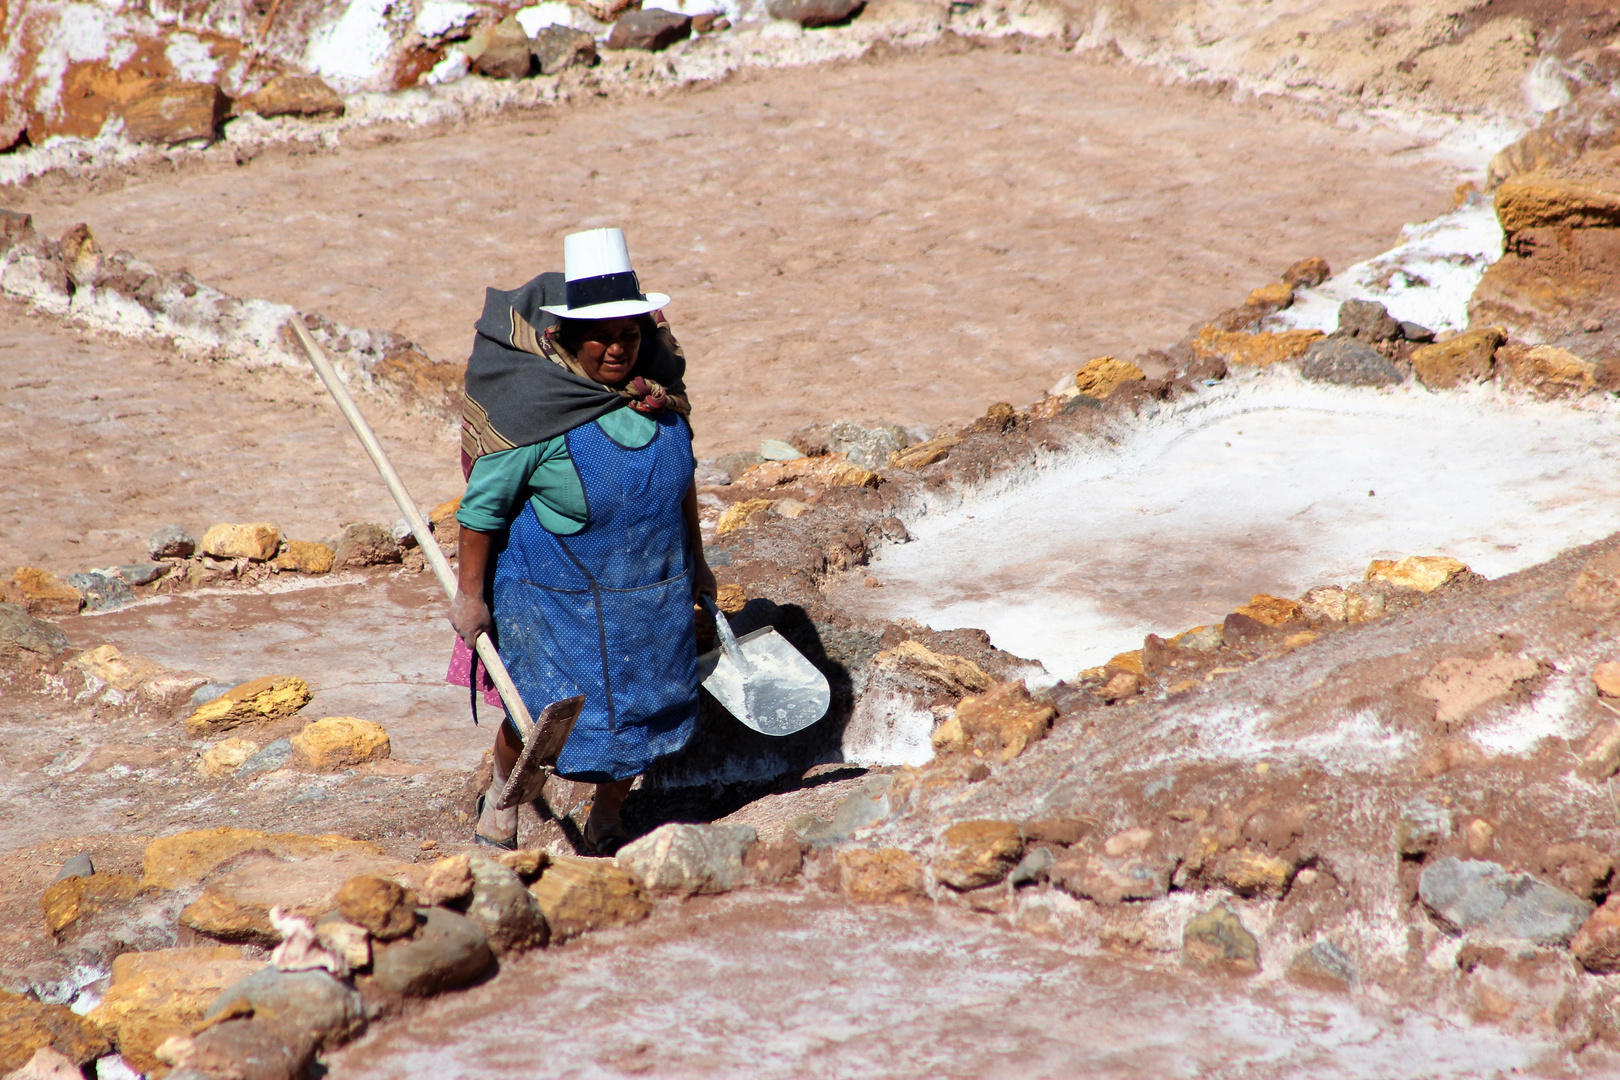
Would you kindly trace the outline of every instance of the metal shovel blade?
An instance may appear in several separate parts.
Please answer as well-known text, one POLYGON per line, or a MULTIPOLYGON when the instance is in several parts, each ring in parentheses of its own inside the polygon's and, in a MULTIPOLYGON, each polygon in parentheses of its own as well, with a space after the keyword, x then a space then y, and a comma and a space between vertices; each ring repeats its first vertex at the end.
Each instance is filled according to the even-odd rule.
POLYGON ((770 626, 734 639, 724 616, 715 616, 722 647, 698 657, 701 684, 733 715, 748 728, 766 735, 784 736, 797 732, 824 717, 830 704, 830 688, 824 675, 770 626))

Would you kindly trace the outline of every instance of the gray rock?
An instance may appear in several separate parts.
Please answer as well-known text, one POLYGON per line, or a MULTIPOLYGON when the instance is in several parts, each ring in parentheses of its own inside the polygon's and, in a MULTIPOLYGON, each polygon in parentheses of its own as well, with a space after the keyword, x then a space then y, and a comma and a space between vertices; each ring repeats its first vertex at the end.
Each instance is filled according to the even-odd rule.
POLYGON ((811 28, 841 23, 853 17, 864 7, 864 0, 768 0, 766 7, 768 13, 772 18, 796 22, 807 28, 811 28))
POLYGON ((1044 846, 1029 849, 1010 873, 1008 880, 1013 887, 1028 884, 1036 884, 1048 879, 1050 871, 1056 860, 1051 848, 1044 846))
POLYGON ((279 1077, 304 1077, 318 1052, 336 1047, 357 1036, 365 1028, 364 1004, 358 992, 321 970, 286 972, 268 966, 223 990, 205 1015, 205 1020, 227 1016, 195 1037, 187 1065, 209 1076, 279 1077))
POLYGON ((208 682, 194 691, 190 699, 193 706, 198 707, 218 698, 233 687, 232 683, 208 682))
POLYGON ((1401 321, 1399 324, 1401 337, 1410 342, 1419 343, 1433 342, 1436 336, 1435 331, 1415 322, 1401 321))
POLYGON ((864 426, 845 420, 835 421, 829 431, 829 448, 836 452, 843 452, 851 462, 869 470, 877 471, 888 468, 890 454, 909 445, 910 441, 905 431, 894 424, 879 424, 864 426))
POLYGON ((1342 303, 1339 310, 1338 335, 1357 338, 1368 343, 1396 340, 1401 337, 1401 324, 1390 315, 1383 304, 1371 301, 1350 300, 1342 303))
POLYGON ((409 997, 424 997, 465 986, 480 977, 495 960, 482 929, 470 918, 442 908, 417 910, 425 921, 414 936, 375 946, 369 986, 386 995, 409 997))
POLYGON ((728 478, 727 483, 733 482, 744 470, 755 465, 763 463, 765 459, 756 451, 742 451, 721 457, 714 464, 715 469, 725 473, 728 478))
POLYGON ((1398 384, 1402 379, 1400 371, 1387 359, 1369 346, 1354 338, 1334 335, 1317 341, 1307 351, 1301 362, 1301 372, 1306 378, 1340 385, 1361 386, 1382 386, 1398 384))
POLYGON ((1218 903, 1211 909, 1189 921, 1183 933, 1183 956, 1188 961, 1202 966, 1220 968, 1251 975, 1261 969, 1258 942, 1243 924, 1239 916, 1223 903, 1218 903))
POLYGON ((69 641, 64 632, 55 624, 31 616, 20 606, 8 603, 0 603, 0 657, 14 657, 25 651, 45 656, 53 656, 69 648, 69 641))
POLYGON ((168 567, 157 563, 141 563, 139 564, 123 564, 116 568, 117 575, 130 585, 137 586, 149 584, 162 576, 168 571, 168 567))
POLYGON ((830 821, 806 815, 799 823, 797 831, 799 839, 818 849, 847 839, 861 828, 887 820, 893 813, 888 803, 887 794, 893 776, 879 775, 868 779, 841 800, 830 821))
POLYGON ((1333 942, 1323 939, 1296 954, 1289 966, 1289 976, 1295 981, 1334 988, 1345 988, 1353 984, 1356 978, 1356 971, 1353 961, 1347 953, 1333 942))
POLYGON ((360 523, 347 526, 331 544, 334 550, 333 570, 397 563, 402 559, 401 548, 388 529, 373 523, 360 523))
POLYGON ((290 759, 292 751, 290 739, 284 738, 273 741, 251 756, 240 766, 235 775, 239 778, 276 770, 285 766, 290 759))
POLYGON ((805 456, 798 446, 782 440, 772 439, 766 439, 760 443, 759 453, 763 460, 776 462, 796 460, 805 456))
POLYGON ((403 550, 408 550, 417 546, 414 534, 409 524, 404 518, 399 518, 390 529, 390 535, 403 550))
POLYGON ((647 51, 659 51, 691 35, 691 17, 657 8, 640 11, 627 12, 614 23, 607 40, 607 47, 611 49, 635 49, 647 51))
POLYGON ((197 541, 180 526, 170 525, 160 529, 149 538, 147 546, 148 554, 155 559, 174 559, 190 557, 196 552, 197 541))
POLYGON ((707 461, 699 461, 695 471, 694 482, 699 485, 725 486, 731 484, 731 475, 718 465, 718 461, 711 460, 707 461))
POLYGON ((1446 857, 1424 868, 1419 880, 1419 897, 1442 925, 1451 930, 1493 940, 1526 940, 1543 944, 1565 945, 1596 908, 1591 902, 1544 883, 1529 875, 1511 873, 1497 863, 1446 857))
POLYGON ((81 853, 67 860, 63 865, 55 879, 59 881, 74 877, 91 877, 94 873, 93 862, 89 854, 81 853))
POLYGON ((1404 856, 1419 856, 1430 850, 1440 841, 1451 835, 1452 825, 1449 811, 1419 796, 1409 801, 1403 808, 1401 817, 1396 825, 1396 840, 1399 853, 1404 856))
POLYGON ((474 880, 473 894, 464 914, 482 929, 491 948, 498 957, 509 952, 546 946, 549 939, 549 929, 538 902, 525 886, 517 873, 481 852, 469 852, 469 867, 474 880))
POLYGON ((508 16, 497 23, 485 27, 474 33, 468 50, 471 71, 489 78, 510 79, 523 78, 531 73, 532 63, 529 39, 515 16, 508 16))
POLYGON ((588 67, 595 63, 597 56, 595 39, 590 32, 563 26, 551 26, 540 29, 530 43, 531 52, 541 74, 551 76, 573 66, 588 67))
POLYGON ((745 857, 758 838, 753 826, 737 824, 695 824, 669 823, 625 846, 616 856, 617 864, 650 891, 687 895, 721 893, 741 886, 746 880, 745 857))
POLYGON ((121 579, 98 571, 67 575, 66 583, 84 594, 86 609, 90 611, 102 611, 115 609, 133 602, 136 598, 128 584, 121 579))

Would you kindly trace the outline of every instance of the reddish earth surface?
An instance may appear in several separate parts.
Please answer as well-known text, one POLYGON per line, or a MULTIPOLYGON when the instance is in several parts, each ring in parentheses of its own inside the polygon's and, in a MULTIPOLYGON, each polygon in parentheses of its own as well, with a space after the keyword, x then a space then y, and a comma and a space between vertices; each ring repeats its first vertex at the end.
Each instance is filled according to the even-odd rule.
POLYGON ((870 415, 933 427, 979 415, 988 401, 1031 402, 1063 371, 1100 354, 1130 355, 1177 340, 1192 321, 1231 304, 1299 258, 1319 254, 1338 267, 1388 248, 1401 226, 1448 210, 1457 166, 1426 155, 1424 141, 1389 131, 1351 132, 1294 114, 1287 105, 1238 104, 1183 86, 1160 86, 1144 72, 1063 55, 978 48, 955 55, 939 50, 823 69, 765 71, 662 98, 603 102, 426 135, 352 140, 339 151, 267 152, 249 162, 35 183, 0 200, 31 212, 50 235, 85 220, 108 249, 127 248, 164 269, 182 267, 234 295, 270 298, 360 326, 395 330, 421 343, 436 360, 463 360, 486 285, 508 289, 557 264, 563 233, 606 224, 625 227, 644 285, 674 296, 668 312, 689 353, 700 455, 750 448, 809 422, 870 415))

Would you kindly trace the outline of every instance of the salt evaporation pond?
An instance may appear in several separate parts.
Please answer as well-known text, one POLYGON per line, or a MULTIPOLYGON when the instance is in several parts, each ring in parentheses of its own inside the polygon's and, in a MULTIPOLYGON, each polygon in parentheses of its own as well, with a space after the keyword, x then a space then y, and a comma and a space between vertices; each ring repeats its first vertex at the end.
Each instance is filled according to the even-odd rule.
POLYGON ((857 579, 839 589, 838 601, 878 619, 914 618, 937 629, 982 627, 997 647, 1044 663, 1052 678, 1066 678, 1135 646, 1150 632, 1166 635, 1220 619, 1256 592, 1296 597, 1312 586, 1360 580, 1370 559, 1429 553, 1455 556, 1489 578, 1517 571, 1620 529, 1620 415, 1607 399, 1552 404, 1509 397, 1490 387, 1436 395, 1414 384, 1384 392, 1308 384, 1290 371, 1274 370, 1222 383, 1148 418, 1121 422, 1116 445, 1098 444, 1002 482, 946 513, 924 513, 908 524, 915 542, 882 550, 868 571, 884 588, 868 589, 857 579))

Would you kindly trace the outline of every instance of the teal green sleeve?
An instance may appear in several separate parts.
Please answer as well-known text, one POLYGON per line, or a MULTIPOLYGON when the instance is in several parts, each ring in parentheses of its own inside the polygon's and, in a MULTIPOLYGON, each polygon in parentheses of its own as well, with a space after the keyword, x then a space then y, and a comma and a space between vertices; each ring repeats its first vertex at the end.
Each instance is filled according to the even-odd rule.
POLYGON ((456 518, 463 527, 482 532, 497 532, 506 528, 517 516, 523 498, 530 498, 541 525, 555 534, 568 535, 581 531, 588 520, 588 509, 584 491, 568 451, 566 437, 560 436, 535 444, 483 455, 474 463, 456 518))

